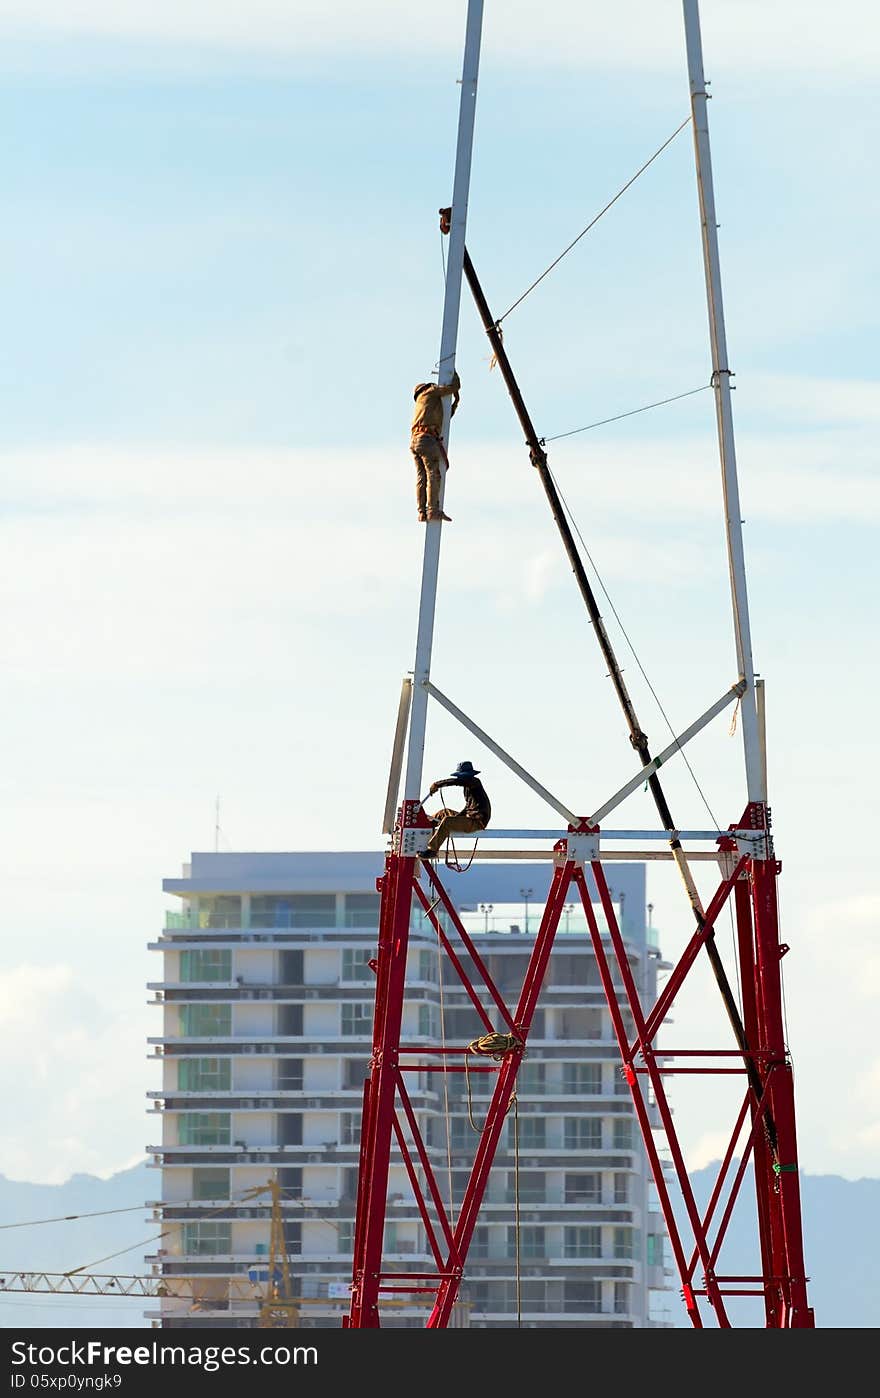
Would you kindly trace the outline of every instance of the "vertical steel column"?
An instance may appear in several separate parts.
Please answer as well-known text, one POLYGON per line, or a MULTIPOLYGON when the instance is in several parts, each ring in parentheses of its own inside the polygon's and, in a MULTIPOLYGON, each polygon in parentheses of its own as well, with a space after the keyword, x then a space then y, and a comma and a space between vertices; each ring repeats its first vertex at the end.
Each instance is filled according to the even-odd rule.
MULTIPOLYGON (((756 975, 753 923, 751 913, 751 889, 749 877, 742 877, 734 884, 734 897, 743 1015, 748 1042, 756 1051, 767 1048, 761 1034, 756 975)), ((757 1222, 763 1277, 774 1276, 773 1251, 773 1221, 770 1198, 764 1184, 772 1176, 773 1156, 765 1131, 755 1130, 753 1143, 757 1222)), ((765 1288, 765 1321, 768 1328, 774 1327, 774 1301, 765 1288)), ((753 1092, 750 1096, 750 1119, 754 1123, 759 1107, 753 1092)), ((764 1059, 759 1057, 755 1065, 763 1081, 765 1074, 764 1059)))
POLYGON ((771 1234, 775 1277, 779 1278, 773 1326, 781 1328, 814 1328, 814 1315, 807 1300, 795 1119, 793 1070, 785 1043, 780 970, 780 960, 786 949, 779 942, 777 892, 778 865, 773 858, 752 860, 752 909, 754 921, 756 981, 762 1040, 771 1055, 764 1061, 768 1078, 766 1089, 776 1133, 777 1156, 762 1181, 756 1167, 756 1183, 765 1193, 768 1212, 773 1222, 771 1234))
MULTIPOLYGON (((482 24, 483 0, 469 0, 467 17, 448 257, 439 364, 439 383, 448 383, 454 371, 458 329, 473 137, 482 24)), ((415 660, 413 674, 413 692, 404 794, 406 800, 418 800, 421 788, 428 695, 425 686, 430 674, 442 525, 440 521, 426 524, 415 660)), ((444 408, 443 441, 448 444, 450 412, 447 398, 444 408)), ((441 484, 441 508, 445 483, 445 475, 441 484)))
POLYGON ((352 1301, 348 1325, 353 1328, 379 1328, 378 1300, 398 1060, 415 858, 390 855, 386 861, 386 871, 382 880, 376 993, 370 1075, 365 1092, 359 1170, 358 1200, 352 1278, 352 1301))
POLYGON ((702 228, 702 239, 709 321, 718 436, 721 462, 736 650, 740 676, 747 684, 741 700, 745 767, 749 802, 763 799, 762 761, 759 739, 742 533, 742 523, 735 455, 730 380, 722 297, 716 215, 713 185, 698 0, 683 0, 683 5, 694 133, 695 156, 702 228))

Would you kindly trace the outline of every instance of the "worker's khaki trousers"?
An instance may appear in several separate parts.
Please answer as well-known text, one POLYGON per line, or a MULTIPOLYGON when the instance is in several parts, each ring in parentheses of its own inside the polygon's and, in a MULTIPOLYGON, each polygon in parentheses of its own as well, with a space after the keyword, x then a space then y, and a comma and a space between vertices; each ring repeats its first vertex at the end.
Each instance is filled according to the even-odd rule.
POLYGON ((444 808, 443 812, 437 813, 442 815, 429 841, 427 849, 429 854, 436 854, 452 833, 470 833, 485 828, 480 821, 462 811, 457 812, 444 808))
POLYGON ((443 468, 443 452, 441 443, 434 436, 421 434, 411 439, 411 451, 416 465, 416 486, 417 508, 420 517, 438 513, 441 508, 441 472, 443 468))

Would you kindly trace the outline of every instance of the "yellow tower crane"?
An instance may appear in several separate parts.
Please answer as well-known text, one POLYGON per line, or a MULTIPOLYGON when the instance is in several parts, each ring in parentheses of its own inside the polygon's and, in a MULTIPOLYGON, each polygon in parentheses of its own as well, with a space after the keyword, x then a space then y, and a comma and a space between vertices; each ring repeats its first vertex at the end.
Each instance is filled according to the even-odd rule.
MULTIPOLYGON (((298 1325, 301 1304, 328 1304, 315 1298, 294 1301, 293 1297, 281 1206, 281 1189, 275 1174, 265 1185, 252 1187, 242 1195, 243 1202, 269 1195, 271 1200, 268 1262, 249 1269, 247 1277, 232 1277, 225 1284, 227 1300, 259 1300, 258 1327, 263 1328, 286 1328, 298 1325)), ((194 1311, 208 1306, 215 1297, 207 1293, 205 1281, 188 1278, 93 1273, 80 1268, 63 1273, 8 1269, 0 1274, 0 1292, 36 1292, 67 1295, 95 1295, 190 1300, 194 1311)))
MULTIPOLYGON (((269 1254, 266 1272, 266 1285, 259 1311, 259 1328, 287 1328, 297 1326, 299 1319, 299 1304, 292 1299, 289 1265, 281 1206, 281 1192, 276 1173, 265 1186, 257 1186, 245 1192, 243 1199, 257 1198, 268 1193, 271 1197, 269 1254)), ((263 1279, 254 1274, 263 1269, 248 1269, 252 1280, 263 1279)))

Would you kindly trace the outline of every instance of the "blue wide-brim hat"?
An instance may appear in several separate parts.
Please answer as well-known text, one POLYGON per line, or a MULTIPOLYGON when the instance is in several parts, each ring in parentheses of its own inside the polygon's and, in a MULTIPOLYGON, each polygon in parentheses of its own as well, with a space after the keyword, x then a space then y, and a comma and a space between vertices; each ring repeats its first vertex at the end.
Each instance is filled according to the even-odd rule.
POLYGON ((480 774, 478 770, 473 767, 472 763, 468 761, 464 761, 459 764, 456 770, 452 774, 452 778, 469 777, 474 777, 480 774))

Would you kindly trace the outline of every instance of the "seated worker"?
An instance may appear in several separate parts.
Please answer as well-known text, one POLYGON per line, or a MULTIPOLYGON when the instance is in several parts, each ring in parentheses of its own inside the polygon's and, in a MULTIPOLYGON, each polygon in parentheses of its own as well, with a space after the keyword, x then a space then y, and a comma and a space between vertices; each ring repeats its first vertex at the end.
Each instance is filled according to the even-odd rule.
POLYGON ((443 398, 452 395, 451 416, 456 412, 460 395, 460 378, 454 371, 450 384, 419 383, 414 390, 414 411, 411 426, 410 448, 416 469, 417 514, 420 522, 441 521, 451 522, 449 517, 441 510, 442 473, 449 466, 442 438, 443 416, 443 398))
POLYGON ((432 818, 436 826, 427 846, 427 857, 435 857, 451 833, 457 832, 468 833, 487 828, 491 815, 491 805, 484 787, 477 779, 479 774, 470 761, 462 761, 450 777, 432 783, 429 789, 429 796, 448 786, 461 786, 464 792, 466 804, 458 811, 449 810, 444 806, 432 818))

